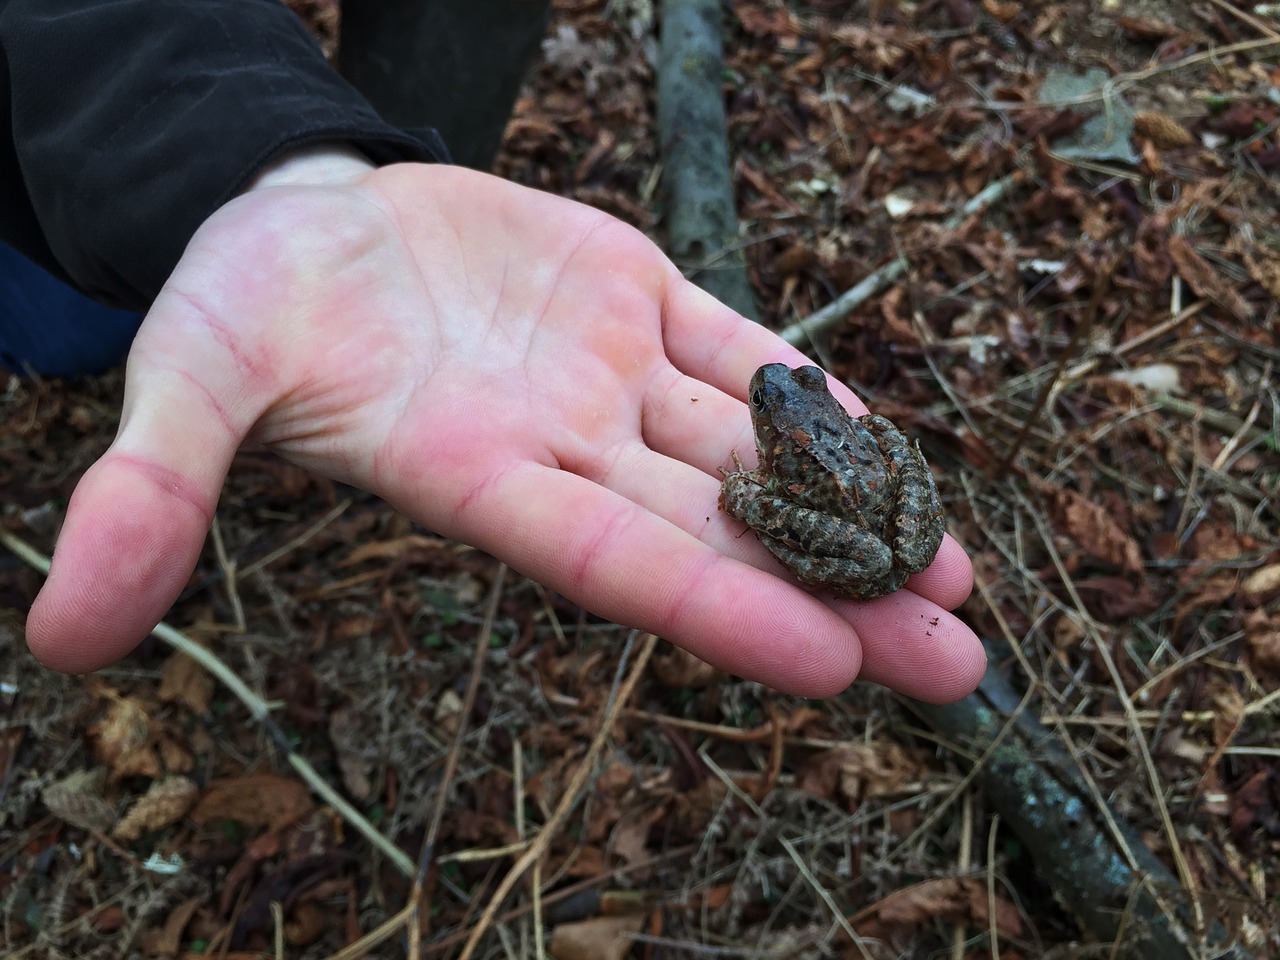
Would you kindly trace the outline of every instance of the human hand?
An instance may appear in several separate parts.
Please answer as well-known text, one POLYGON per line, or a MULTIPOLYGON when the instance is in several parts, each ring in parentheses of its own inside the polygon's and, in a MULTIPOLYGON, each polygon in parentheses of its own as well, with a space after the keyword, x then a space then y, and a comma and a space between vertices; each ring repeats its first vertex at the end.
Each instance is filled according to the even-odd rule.
MULTIPOLYGON (((604 618, 656 632, 719 667, 791 693, 833 695, 859 675, 929 702, 954 700, 973 689, 986 666, 980 643, 948 610, 968 596, 972 574, 965 552, 948 537, 933 565, 895 594, 867 604, 827 601, 801 590, 743 527, 717 509, 720 473, 731 452, 754 449, 744 391, 761 362, 804 363, 804 356, 695 288, 641 233, 594 209, 457 167, 409 164, 380 169, 341 155, 287 163, 212 216, 196 235, 141 327, 129 356, 122 422, 115 443, 84 476, 71 500, 49 578, 29 614, 27 640, 44 663, 67 672, 94 669, 123 656, 164 615, 193 570, 234 453, 246 438, 260 442, 291 462, 374 492, 432 530, 482 548, 604 618)), ((837 395, 856 414, 866 410, 846 389, 837 395)))

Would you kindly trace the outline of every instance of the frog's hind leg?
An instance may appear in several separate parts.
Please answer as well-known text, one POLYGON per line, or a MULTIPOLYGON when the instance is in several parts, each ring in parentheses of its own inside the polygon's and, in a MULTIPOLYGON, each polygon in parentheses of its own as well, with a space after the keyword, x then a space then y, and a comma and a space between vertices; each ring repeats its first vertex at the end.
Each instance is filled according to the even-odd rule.
POLYGON ((884 595, 898 588, 907 576, 898 572, 890 546, 871 532, 846 523, 834 523, 831 517, 821 512, 798 507, 776 498, 761 498, 752 502, 743 519, 755 530, 764 546, 804 583, 829 590, 840 596, 868 599, 884 595))
POLYGON ((931 564, 940 547, 945 530, 941 502, 932 474, 917 442, 911 443, 891 421, 876 415, 867 415, 860 418, 875 436, 882 452, 898 484, 894 507, 886 513, 884 539, 891 544, 896 565, 909 573, 918 573, 931 564))

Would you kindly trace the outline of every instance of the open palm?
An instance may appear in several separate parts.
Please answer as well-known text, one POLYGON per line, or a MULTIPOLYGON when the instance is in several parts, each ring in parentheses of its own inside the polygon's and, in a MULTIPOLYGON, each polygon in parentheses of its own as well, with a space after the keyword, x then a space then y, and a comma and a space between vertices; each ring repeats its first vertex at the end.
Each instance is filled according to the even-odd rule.
MULTIPOLYGON (((376 170, 341 185, 267 187, 250 191, 215 214, 198 233, 149 314, 130 353, 121 433, 73 496, 48 583, 30 613, 28 640, 46 663, 67 670, 94 669, 123 655, 164 614, 191 573, 235 450, 250 437, 294 462, 376 493, 431 529, 485 549, 600 615, 654 631, 720 667, 784 690, 818 696, 837 692, 859 674, 928 700, 951 700, 969 691, 982 673, 982 650, 967 627, 946 612, 968 595, 972 572, 962 550, 948 538, 934 564, 905 590, 867 605, 821 600, 798 587, 741 526, 718 510, 719 468, 754 449, 743 394, 752 371, 764 361, 805 362, 801 355, 689 284, 645 237, 599 211, 470 171, 442 166, 407 165, 376 170)), ((866 409, 846 390, 836 392, 855 414, 866 409)))

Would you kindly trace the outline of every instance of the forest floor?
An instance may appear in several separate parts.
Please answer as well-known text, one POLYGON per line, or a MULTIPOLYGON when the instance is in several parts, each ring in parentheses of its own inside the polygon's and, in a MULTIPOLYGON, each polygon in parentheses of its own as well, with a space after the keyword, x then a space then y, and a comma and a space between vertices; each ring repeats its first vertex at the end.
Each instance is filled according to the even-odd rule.
MULTIPOLYGON (((1204 918, 1217 918, 1259 957, 1280 957, 1280 746, 1280 529, 1276 362, 1280 357, 1280 22, 1218 0, 866 3, 737 0, 726 25, 726 103, 743 242, 762 318, 779 329, 802 320, 898 256, 907 271, 813 341, 810 353, 921 442, 943 492, 950 532, 973 554, 978 586, 961 612, 1113 810, 1166 862, 1204 918), (962 205, 991 186, 984 209, 963 216, 962 205)), ((998 819, 962 760, 887 690, 863 683, 827 702, 803 702, 721 674, 661 644, 624 704, 615 695, 643 644, 474 549, 439 539, 372 498, 255 452, 236 459, 205 557, 168 619, 277 707, 278 738, 195 662, 152 639, 119 666, 77 679, 46 672, 24 651, 21 622, 41 577, 0 553, 0 945, 7 957, 329 956, 396 917, 386 942, 363 941, 360 956, 404 956, 411 881, 329 804, 312 796, 288 761, 285 742, 413 861, 434 815, 443 810, 417 918, 422 956, 459 957, 463 941, 529 843, 546 844, 474 956, 529 957, 544 930, 557 960, 636 957, 1099 957, 998 819), (564 815, 556 806, 576 772, 591 774, 584 801, 564 815), (474 675, 480 692, 464 717, 464 694, 474 675)), ((661 238, 654 111, 655 15, 649 0, 559 0, 542 62, 520 100, 498 168, 504 176, 605 209, 661 238)), ((118 373, 76 382, 8 382, 0 441, 3 526, 48 552, 74 482, 113 438, 123 383, 118 373)))

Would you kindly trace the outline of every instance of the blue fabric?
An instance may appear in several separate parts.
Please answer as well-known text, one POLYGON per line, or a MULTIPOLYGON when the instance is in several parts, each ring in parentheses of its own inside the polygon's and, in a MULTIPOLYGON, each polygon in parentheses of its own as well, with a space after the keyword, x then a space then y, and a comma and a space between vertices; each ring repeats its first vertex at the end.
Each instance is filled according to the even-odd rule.
POLYGON ((142 314, 103 307, 54 277, 8 246, 0 243, 0 366, 13 373, 26 374, 32 372, 48 377, 70 377, 101 372, 123 360, 142 319, 142 314))

